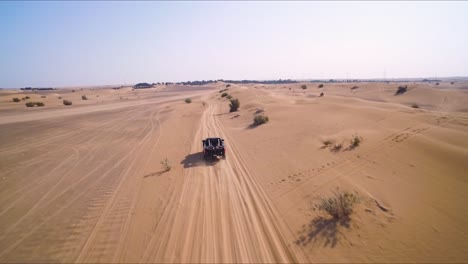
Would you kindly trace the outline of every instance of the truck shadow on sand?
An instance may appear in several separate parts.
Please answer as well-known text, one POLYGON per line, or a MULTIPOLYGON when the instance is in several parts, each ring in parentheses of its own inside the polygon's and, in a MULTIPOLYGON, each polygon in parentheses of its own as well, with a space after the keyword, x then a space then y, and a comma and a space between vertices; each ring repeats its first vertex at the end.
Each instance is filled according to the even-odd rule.
POLYGON ((205 160, 203 157, 203 152, 199 152, 197 153, 193 153, 186 156, 180 163, 181 165, 182 163, 184 168, 188 168, 202 166, 212 166, 219 162, 220 161, 216 158, 212 158, 205 160))
POLYGON ((331 218, 320 217, 316 217, 308 224, 303 226, 303 230, 299 232, 299 238, 294 242, 298 245, 302 246, 306 246, 310 243, 314 243, 321 246, 334 248, 339 240, 340 233, 340 229, 344 228, 349 229, 350 227, 350 218, 339 219, 331 218))

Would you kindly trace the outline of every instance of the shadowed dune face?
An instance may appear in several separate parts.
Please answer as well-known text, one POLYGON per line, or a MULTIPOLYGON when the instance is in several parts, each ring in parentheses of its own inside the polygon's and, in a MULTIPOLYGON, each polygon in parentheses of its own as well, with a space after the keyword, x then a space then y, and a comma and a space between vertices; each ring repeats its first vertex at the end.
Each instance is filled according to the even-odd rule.
POLYGON ((227 88, 225 82, 208 86, 159 86, 151 89, 133 90, 128 86, 118 90, 75 88, 75 93, 65 89, 30 95, 32 101, 43 100, 45 107, 26 108, 23 101, 14 103, 12 97, 23 97, 30 93, 12 91, 0 93, 0 262, 246 262, 288 263, 293 262, 464 262, 468 261, 467 218, 464 202, 468 199, 466 175, 468 155, 467 83, 447 84, 407 83, 407 92, 394 96, 401 83, 324 83, 323 89, 306 82, 307 90, 300 87, 305 83, 272 85, 232 84, 226 92, 241 103, 237 112, 229 112, 229 101, 217 91, 227 88), (315 208, 321 197, 329 197, 336 188, 357 193, 360 198, 349 217, 337 219, 315 208), (224 137, 227 150, 226 159, 203 160, 201 142, 203 137, 224 137), (269 116, 269 122, 253 126, 254 116, 269 116), (65 108, 58 97, 73 100, 73 105, 65 108), (166 157, 172 169, 166 171, 160 164, 166 157), (191 105, 183 102, 188 97, 192 98, 191 105), (89 100, 80 100, 84 93, 89 100))

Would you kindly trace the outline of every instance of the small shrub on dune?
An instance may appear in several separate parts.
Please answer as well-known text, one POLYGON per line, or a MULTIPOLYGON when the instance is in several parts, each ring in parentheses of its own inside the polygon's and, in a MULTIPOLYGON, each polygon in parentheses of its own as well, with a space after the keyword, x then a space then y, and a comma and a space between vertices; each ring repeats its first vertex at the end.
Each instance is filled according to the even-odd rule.
POLYGON ((192 103, 192 99, 191 98, 187 98, 186 100, 185 98, 185 103, 192 103))
POLYGON ((40 97, 42 98, 46 98, 46 96, 44 95, 42 96, 40 97))
POLYGON ((72 92, 75 92, 75 90, 72 90, 72 92))
POLYGON ((226 88, 231 87, 231 84, 227 84, 226 87, 226 88))
POLYGON ((323 84, 319 84, 318 88, 323 88, 325 86, 323 84))
POLYGON ((229 95, 228 94, 227 92, 223 92, 221 95, 221 97, 225 97, 229 95))
POLYGON ((396 92, 395 91, 395 95, 401 95, 407 92, 407 85, 403 86, 399 86, 396 92))
POLYGON ((362 142, 362 137, 358 136, 359 135, 354 135, 351 140, 350 143, 349 149, 354 149, 358 147, 362 142))
POLYGON ((267 123, 269 121, 269 117, 264 115, 257 115, 256 117, 255 115, 253 122, 254 122, 253 125, 255 126, 259 126, 259 125, 267 123))
POLYGON ((302 85, 301 86, 302 89, 307 89, 307 85, 304 84, 302 85))
POLYGON ((436 85, 439 85, 441 83, 437 82, 436 85))
POLYGON ((454 82, 449 83, 452 84, 454 84, 454 82))
POLYGON ((25 99, 30 99, 30 97, 28 96, 26 96, 25 99))
POLYGON ((324 93, 322 91, 319 96, 322 97, 324 96, 324 93))
POLYGON ((353 86, 353 87, 349 89, 354 90, 355 90, 359 88, 358 86, 353 86))
POLYGON ((63 100, 63 104, 69 106, 67 105, 72 105, 72 101, 68 100, 63 100))
POLYGON ((343 147, 342 143, 337 143, 339 144, 334 144, 331 148, 330 150, 333 152, 337 152, 341 151, 341 150, 343 147))
POLYGON ((234 98, 230 95, 226 96, 227 99, 231 99, 234 98))
POLYGON ((171 166, 169 160, 166 158, 164 159, 160 162, 163 167, 163 171, 167 172, 171 170, 171 166))
POLYGON ((414 108, 420 108, 418 104, 412 104, 411 107, 414 108))
POLYGON ((59 95, 58 99, 62 99, 61 95, 60 97, 59 95))
POLYGON ((24 104, 28 107, 34 107, 36 106, 41 107, 46 105, 42 102, 28 102, 24 104))
POLYGON ((229 103, 230 111, 231 112, 239 111, 238 110, 239 106, 240 108, 240 103, 238 99, 230 99, 230 105, 229 103))
POLYGON ((353 211, 353 206, 360 201, 359 197, 354 193, 343 191, 337 190, 329 197, 321 197, 319 202, 316 208, 327 213, 335 219, 337 220, 341 220, 349 218, 349 217, 353 211))
POLYGON ((87 96, 85 95, 83 95, 81 96, 82 100, 88 100, 87 96))
POLYGON ((15 102, 19 102, 22 101, 18 98, 13 98, 12 101, 15 102))
POLYGON ((322 141, 323 145, 323 148, 327 148, 332 146, 334 142, 333 140, 324 140, 322 141))

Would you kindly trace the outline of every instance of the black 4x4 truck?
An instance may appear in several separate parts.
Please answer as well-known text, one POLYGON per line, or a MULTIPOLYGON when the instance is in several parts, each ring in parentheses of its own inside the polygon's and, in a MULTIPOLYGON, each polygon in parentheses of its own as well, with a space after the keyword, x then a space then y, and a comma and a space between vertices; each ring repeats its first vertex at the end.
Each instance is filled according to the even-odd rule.
POLYGON ((204 159, 215 158, 220 157, 225 158, 225 150, 224 139, 220 138, 207 138, 203 140, 202 139, 203 151, 203 155, 204 159))

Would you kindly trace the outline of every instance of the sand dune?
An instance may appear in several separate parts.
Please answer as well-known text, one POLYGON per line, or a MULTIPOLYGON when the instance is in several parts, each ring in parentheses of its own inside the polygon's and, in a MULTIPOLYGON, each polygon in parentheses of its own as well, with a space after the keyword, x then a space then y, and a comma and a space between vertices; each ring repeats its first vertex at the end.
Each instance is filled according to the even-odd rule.
POLYGON ((308 84, 308 89, 301 89, 300 85, 232 85, 228 92, 241 101, 239 112, 229 113, 228 101, 217 92, 226 85, 219 84, 203 87, 170 86, 138 91, 129 88, 113 89, 53 90, 46 98, 33 94, 31 100, 45 100, 44 108, 27 108, 21 103, 10 102, 12 97, 24 97, 25 93, 3 92, 0 96, 0 262, 178 262, 282 263, 288 262, 468 262, 467 195, 468 125, 466 84, 408 84, 408 92, 399 96, 393 95, 399 84, 374 83, 350 84, 325 84, 325 96, 320 98, 316 84, 308 84), (340 222, 313 208, 320 195, 327 195, 337 189, 356 192, 361 199, 348 222, 340 222), (226 138, 227 158, 216 162, 204 162, 201 155, 201 140, 209 135, 226 138), (256 127, 251 126, 253 117, 260 112, 270 117, 269 123, 256 127), (343 144, 343 149, 334 152, 322 147, 324 139, 343 144), (363 138, 362 144, 354 149, 347 149, 350 140, 355 134, 363 138), (167 157, 173 168, 164 173, 159 162, 167 157), (63 106, 57 96, 75 101, 72 107, 63 106), (89 100, 80 100, 82 92, 91 95, 89 100), (185 104, 183 98, 193 97, 193 103, 185 104), (419 109, 411 108, 411 104, 419 104, 419 109))

